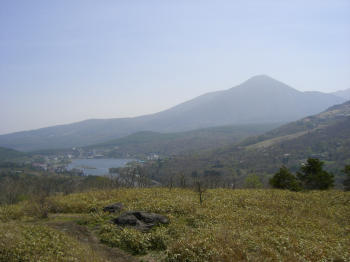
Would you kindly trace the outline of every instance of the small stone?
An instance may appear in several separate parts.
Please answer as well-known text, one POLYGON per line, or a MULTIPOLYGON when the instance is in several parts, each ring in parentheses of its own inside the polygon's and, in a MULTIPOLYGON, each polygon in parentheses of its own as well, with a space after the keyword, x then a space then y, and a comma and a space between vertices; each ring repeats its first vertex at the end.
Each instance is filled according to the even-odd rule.
POLYGON ((115 203, 104 207, 103 210, 104 212, 115 213, 121 211, 123 208, 123 204, 119 202, 117 203, 115 203))

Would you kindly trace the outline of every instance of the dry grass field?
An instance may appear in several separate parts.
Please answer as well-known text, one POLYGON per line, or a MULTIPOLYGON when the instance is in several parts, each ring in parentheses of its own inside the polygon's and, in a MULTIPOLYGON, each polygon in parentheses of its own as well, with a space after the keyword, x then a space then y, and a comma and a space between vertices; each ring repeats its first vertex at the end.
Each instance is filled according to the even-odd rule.
POLYGON ((294 192, 278 190, 240 190, 218 189, 207 190, 204 194, 204 202, 200 205, 197 192, 187 189, 149 188, 151 189, 121 189, 106 191, 96 191, 51 197, 42 208, 48 208, 50 217, 43 219, 36 218, 35 214, 40 208, 34 203, 25 202, 12 206, 1 206, 0 211, 0 261, 186 261, 190 262, 219 261, 350 261, 350 192, 326 191, 294 192), (102 212, 102 207, 115 202, 122 202, 127 210, 143 210, 166 215, 170 220, 170 224, 156 227, 148 232, 140 232, 131 228, 119 228, 111 223, 111 219, 119 215, 102 212), (79 233, 68 233, 74 230, 74 226, 84 229, 97 239, 93 245, 91 241, 83 241, 83 237, 78 237, 79 233), (100 252, 102 248, 117 250, 124 260, 114 260, 100 252), (59 225, 72 225, 64 230, 59 225))

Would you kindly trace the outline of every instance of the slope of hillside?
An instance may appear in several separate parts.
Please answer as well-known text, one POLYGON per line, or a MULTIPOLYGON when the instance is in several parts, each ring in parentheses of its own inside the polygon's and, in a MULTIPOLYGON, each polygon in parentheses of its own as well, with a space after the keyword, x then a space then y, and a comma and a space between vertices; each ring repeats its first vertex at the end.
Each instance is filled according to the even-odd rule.
POLYGON ((279 138, 283 140, 285 136, 288 140, 288 136, 291 135, 290 139, 291 138, 315 131, 319 129, 334 125, 340 122, 345 121, 350 117, 350 101, 349 101, 342 104, 333 106, 327 109, 327 110, 316 115, 306 117, 300 120, 293 122, 287 124, 268 132, 265 134, 255 138, 250 138, 245 141, 246 144, 253 144, 256 142, 263 141, 267 142, 271 139, 275 139, 279 138))
POLYGON ((302 119, 282 126, 263 135, 248 138, 238 144, 224 147, 192 156, 180 156, 169 159, 164 162, 159 172, 159 178, 166 177, 169 172, 184 171, 188 174, 195 170, 201 171, 219 167, 219 171, 226 175, 233 169, 244 175, 249 173, 266 174, 270 174, 276 171, 281 165, 285 165, 296 171, 305 160, 309 157, 319 158, 326 162, 326 168, 337 173, 343 168, 345 164, 350 164, 350 101, 334 106, 319 114, 302 119))
POLYGON ((0 147, 0 162, 3 162, 12 160, 20 158, 25 156, 25 154, 23 153, 12 149, 0 147))
POLYGON ((273 124, 250 124, 234 126, 223 126, 176 133, 161 133, 146 131, 133 134, 126 137, 110 141, 100 144, 89 146, 83 149, 90 150, 94 150, 100 152, 109 157, 123 157, 127 156, 140 157, 153 153, 164 156, 174 155, 187 152, 203 150, 219 147, 229 144, 235 143, 247 137, 262 134, 279 126, 282 124, 277 123, 273 124))
POLYGON ((316 92, 301 92, 267 76, 255 76, 236 87, 223 91, 206 94, 159 113, 132 118, 95 120, 88 120, 76 123, 4 135, 0 135, 0 145, 24 151, 51 148, 65 148, 75 146, 84 146, 118 138, 140 131, 169 132, 177 132, 223 125, 235 125, 253 123, 267 123, 286 122, 298 119, 302 117, 320 112, 333 105, 343 102, 343 99, 333 95, 316 92))
POLYGON ((296 170, 301 163, 305 161, 308 157, 314 157, 326 161, 328 168, 335 169, 339 169, 350 162, 350 116, 342 121, 337 122, 330 125, 320 125, 313 129, 307 131, 295 133, 294 135, 289 135, 268 139, 245 147, 245 151, 241 155, 242 162, 238 166, 244 169, 250 168, 260 172, 274 172, 278 166, 284 164, 296 170))

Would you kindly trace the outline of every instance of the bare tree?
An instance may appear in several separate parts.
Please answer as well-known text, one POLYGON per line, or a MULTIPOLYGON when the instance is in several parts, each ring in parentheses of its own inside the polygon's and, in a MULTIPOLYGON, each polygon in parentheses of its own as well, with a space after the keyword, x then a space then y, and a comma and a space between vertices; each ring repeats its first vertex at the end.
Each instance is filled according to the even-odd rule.
POLYGON ((186 188, 187 186, 187 182, 186 177, 184 173, 180 173, 179 176, 179 186, 182 188, 186 188))
POLYGON ((12 179, 13 178, 6 177, 0 182, 0 186, 1 196, 0 202, 2 202, 5 204, 15 204, 18 200, 22 192, 21 191, 21 185, 17 182, 12 179))
POLYGON ((204 184, 203 180, 197 179, 194 184, 194 188, 195 192, 197 192, 198 193, 200 205, 202 205, 203 201, 203 194, 205 193, 206 189, 205 185, 204 184))
POLYGON ((172 190, 174 181, 173 180, 173 176, 172 174, 169 178, 168 185, 169 191, 171 191, 172 190))

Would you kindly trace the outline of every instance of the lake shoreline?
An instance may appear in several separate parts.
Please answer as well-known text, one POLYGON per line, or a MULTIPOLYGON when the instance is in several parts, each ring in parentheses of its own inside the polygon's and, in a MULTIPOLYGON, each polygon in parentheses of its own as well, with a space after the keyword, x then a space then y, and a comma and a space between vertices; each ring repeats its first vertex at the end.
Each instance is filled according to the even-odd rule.
POLYGON ((127 159, 107 158, 82 158, 78 159, 71 159, 71 163, 66 166, 67 170, 71 170, 76 169, 81 170, 84 174, 85 175, 93 175, 98 176, 109 175, 109 169, 112 168, 117 168, 126 166, 129 162, 138 161, 135 159, 127 159))

